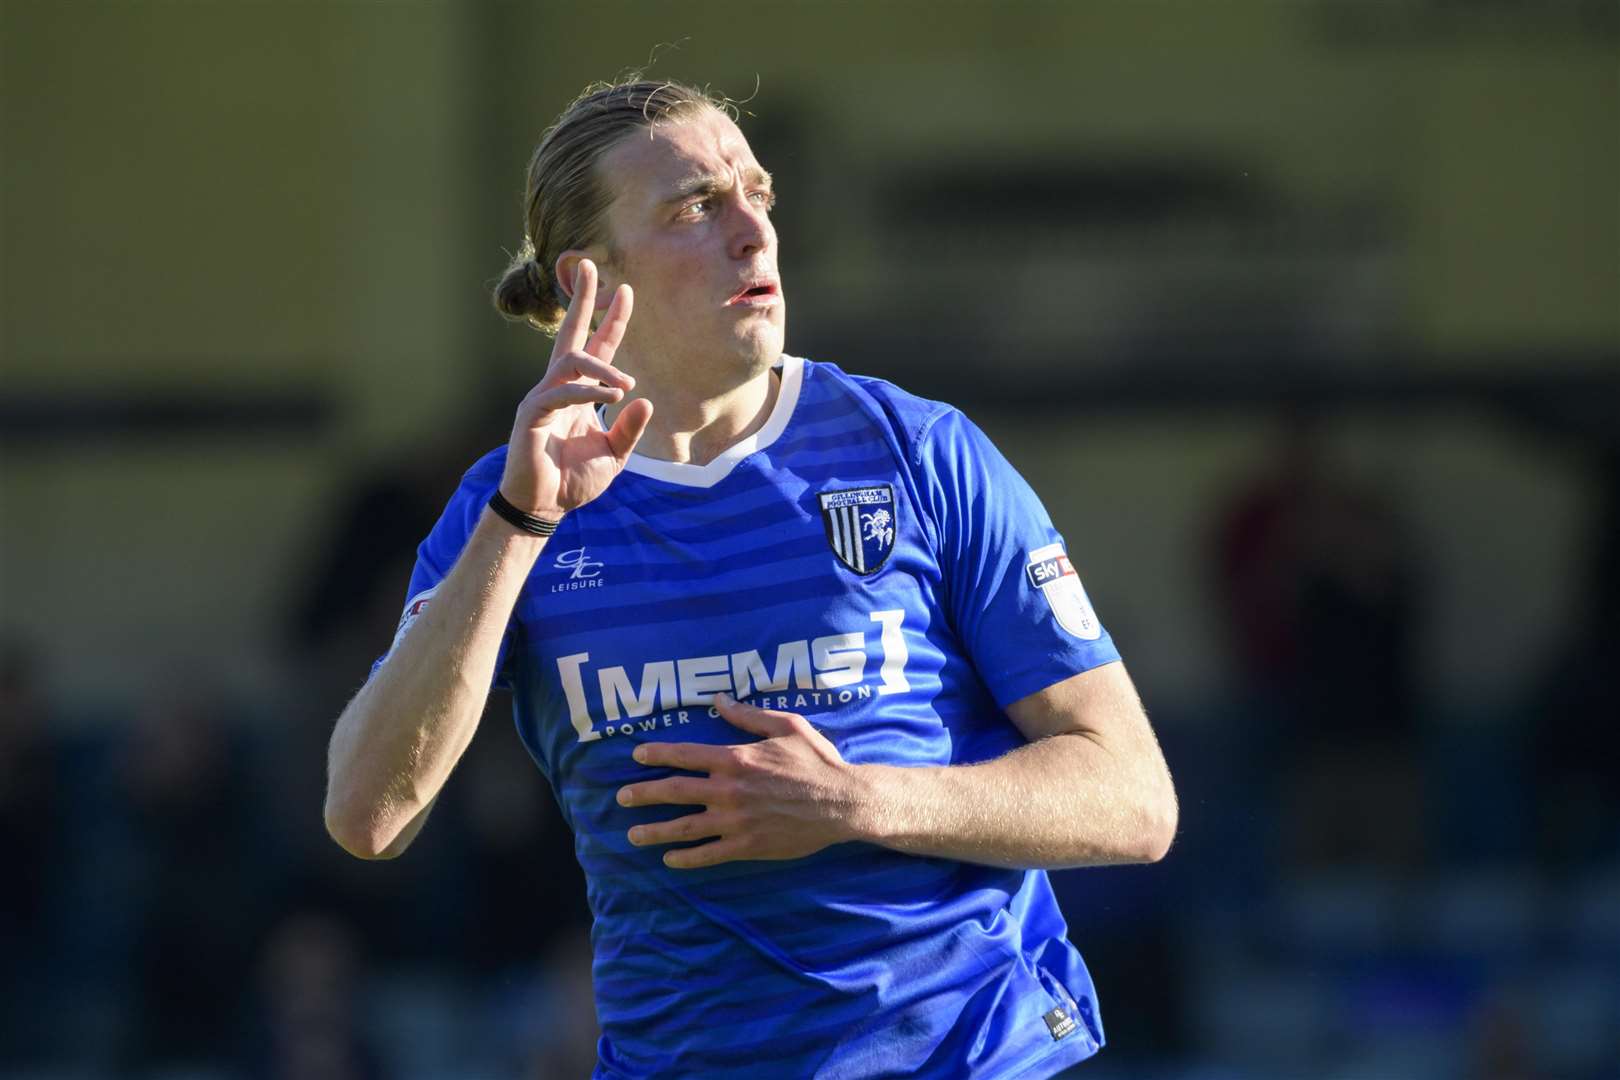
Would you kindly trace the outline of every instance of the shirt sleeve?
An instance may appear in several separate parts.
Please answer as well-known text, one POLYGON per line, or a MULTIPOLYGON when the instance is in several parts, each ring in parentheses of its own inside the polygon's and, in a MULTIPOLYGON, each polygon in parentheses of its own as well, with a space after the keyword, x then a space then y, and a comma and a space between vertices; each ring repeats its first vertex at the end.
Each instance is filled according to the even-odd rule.
POLYGON ((946 409, 921 435, 916 449, 922 472, 919 485, 934 521, 951 622, 970 657, 998 704, 1002 707, 1078 673, 1121 659, 1118 651, 1094 611, 1064 542, 1036 494, 978 427, 957 409, 946 409))
MULTIPOLYGON (((375 661, 370 669, 372 675, 391 657, 412 625, 430 604, 437 589, 458 559, 490 496, 498 486, 504 465, 504 455, 498 451, 483 459, 468 471, 436 524, 419 546, 402 613, 393 641, 386 653, 375 661)), ((502 636, 492 686, 510 690, 508 663, 511 643, 515 634, 515 617, 502 636)))

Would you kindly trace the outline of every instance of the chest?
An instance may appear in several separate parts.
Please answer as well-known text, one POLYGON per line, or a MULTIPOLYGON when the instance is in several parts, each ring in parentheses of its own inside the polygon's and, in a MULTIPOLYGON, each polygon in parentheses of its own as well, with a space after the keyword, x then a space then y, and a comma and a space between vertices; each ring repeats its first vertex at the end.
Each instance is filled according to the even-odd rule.
POLYGON ((534 570, 517 609, 522 656, 533 692, 568 715, 574 739, 585 741, 691 723, 721 690, 744 699, 782 692, 874 694, 904 683, 904 661, 925 641, 935 619, 939 574, 927 532, 894 459, 883 455, 855 466, 802 454, 791 468, 764 462, 711 491, 679 491, 634 477, 566 519, 534 570))

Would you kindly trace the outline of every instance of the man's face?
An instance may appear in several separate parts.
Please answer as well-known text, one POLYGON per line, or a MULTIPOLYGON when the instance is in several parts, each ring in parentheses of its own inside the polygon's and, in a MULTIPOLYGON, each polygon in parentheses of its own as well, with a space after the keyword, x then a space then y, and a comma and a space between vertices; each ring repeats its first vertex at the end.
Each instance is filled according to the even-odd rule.
POLYGON ((721 384, 763 372, 779 358, 783 346, 785 303, 777 268, 777 237, 768 215, 773 199, 771 184, 736 125, 718 110, 706 109, 689 119, 659 124, 624 139, 605 154, 597 167, 615 195, 606 220, 616 258, 603 267, 604 286, 628 281, 635 290, 634 309, 622 348, 643 370, 668 369, 701 380, 709 374, 721 384))

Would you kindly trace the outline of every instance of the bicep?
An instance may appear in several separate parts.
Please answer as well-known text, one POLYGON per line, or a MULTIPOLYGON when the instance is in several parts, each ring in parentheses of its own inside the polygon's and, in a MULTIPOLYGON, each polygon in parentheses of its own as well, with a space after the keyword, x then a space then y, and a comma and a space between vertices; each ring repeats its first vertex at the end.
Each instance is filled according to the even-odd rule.
POLYGON ((1072 780, 1095 793, 1111 810, 1117 831, 1117 851, 1125 861, 1156 862, 1166 854, 1174 840, 1179 820, 1178 800, 1168 766, 1133 685, 1121 662, 1112 662, 1080 673, 1011 703, 1006 714, 1031 743, 1043 742, 1051 751, 1048 761, 1078 762, 1072 780), (1069 743, 1062 751, 1087 751, 1073 754, 1059 751, 1058 742, 1069 743))
POLYGON ((1006 710, 1008 717, 1030 743, 1054 735, 1073 733, 1085 735, 1110 748, 1151 748, 1156 755, 1159 748, 1133 683, 1122 661, 1111 661, 1071 676, 1011 703, 1006 710))

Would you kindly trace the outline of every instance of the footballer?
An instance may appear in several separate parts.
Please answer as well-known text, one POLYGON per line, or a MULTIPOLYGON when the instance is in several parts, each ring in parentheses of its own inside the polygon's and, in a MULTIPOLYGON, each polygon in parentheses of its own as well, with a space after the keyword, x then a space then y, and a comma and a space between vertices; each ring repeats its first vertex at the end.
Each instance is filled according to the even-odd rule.
MULTIPOLYGON (((545 374, 518 406, 508 442, 471 466, 419 553, 397 638, 338 720, 330 742, 326 824, 335 841, 360 858, 393 858, 411 843, 473 734, 492 684, 511 689, 516 729, 573 828, 592 913, 599 1077, 1047 1078, 1097 1053, 1105 1038, 1097 991, 1054 899, 1046 869, 1158 861, 1172 844, 1179 812, 1169 771, 1118 651, 1092 607, 1065 542, 1030 487, 962 411, 784 349, 787 303, 772 218, 773 184, 722 100, 678 83, 629 80, 590 88, 543 136, 527 174, 524 245, 495 292, 499 310, 556 336, 545 374)), ((1012 287, 1020 252, 1007 249, 983 263, 986 318, 1012 287)))

